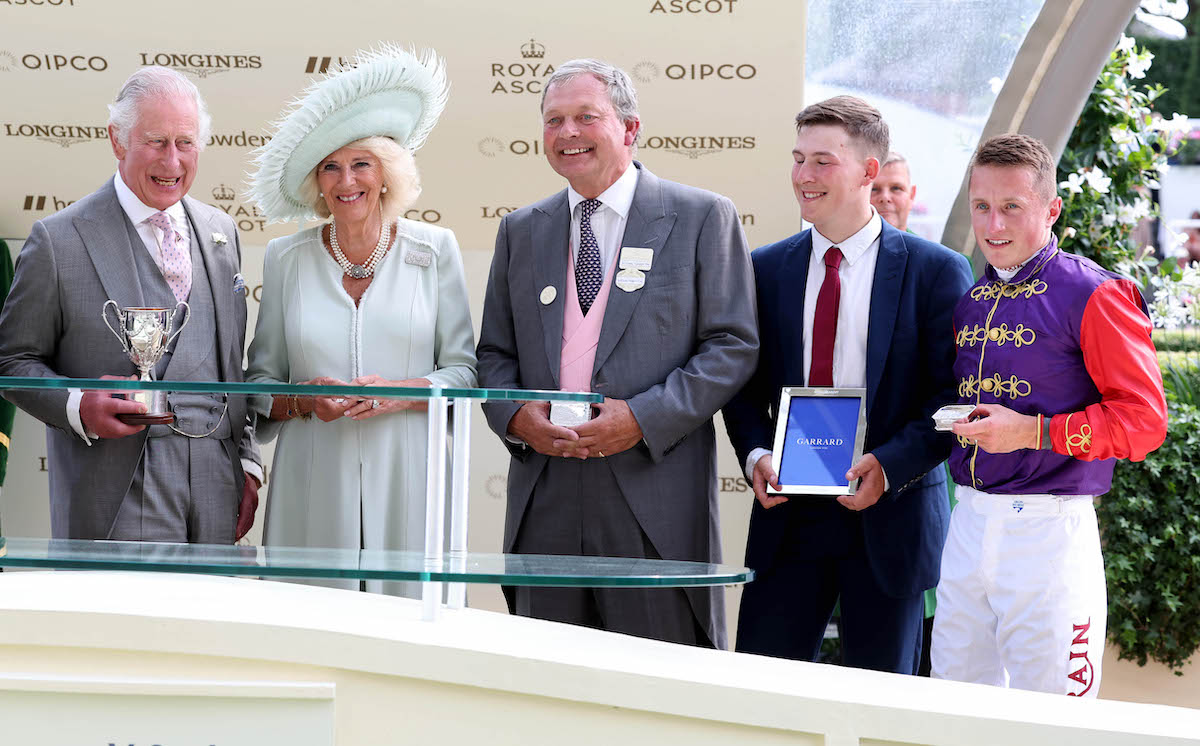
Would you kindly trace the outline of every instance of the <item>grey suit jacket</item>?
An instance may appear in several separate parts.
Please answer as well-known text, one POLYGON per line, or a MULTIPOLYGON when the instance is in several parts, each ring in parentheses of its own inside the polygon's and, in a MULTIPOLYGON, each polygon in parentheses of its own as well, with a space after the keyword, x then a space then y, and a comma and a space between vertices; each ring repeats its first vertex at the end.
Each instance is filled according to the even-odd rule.
MULTIPOLYGON (((734 205, 725 197, 658 178, 638 162, 639 179, 621 245, 654 249, 654 259, 644 287, 633 292, 611 289, 593 368, 593 391, 627 401, 644 434, 644 443, 606 460, 639 523, 662 558, 719 562, 720 550, 713 415, 741 388, 755 368, 758 352, 755 294, 749 253, 734 205)), ((541 289, 553 285, 564 300, 570 220, 566 190, 508 215, 501 221, 485 301, 478 354, 480 387, 558 389, 564 302, 540 303, 541 289)), ((510 551, 541 470, 560 460, 506 442, 511 451, 504 549, 510 551)), ((503 438, 520 403, 500 402, 484 405, 490 427, 503 438)), ((719 646, 724 636, 719 604, 704 604, 697 614, 719 646)))
MULTIPOLYGON (((137 371, 101 318, 102 304, 110 298, 122 307, 145 305, 132 252, 145 249, 131 244, 127 218, 120 205, 111 179, 97 191, 57 213, 35 223, 17 260, 14 284, 0 316, 0 375, 39 377, 98 377, 105 374, 134 375, 137 371)), ((133 477, 147 436, 147 429, 130 437, 94 441, 89 447, 72 429, 66 418, 67 390, 43 392, 6 390, 4 396, 46 424, 50 473, 51 531, 55 538, 104 538, 110 528, 133 477)), ((233 220, 218 210, 185 196, 183 204, 191 223, 193 240, 198 242, 214 297, 219 361, 223 381, 243 381, 243 353, 247 310, 245 293, 233 293, 234 277, 240 267, 240 245, 233 220), (228 242, 217 245, 212 234, 223 233, 228 242)), ((228 414, 241 457, 260 462, 244 397, 230 397, 228 414)))

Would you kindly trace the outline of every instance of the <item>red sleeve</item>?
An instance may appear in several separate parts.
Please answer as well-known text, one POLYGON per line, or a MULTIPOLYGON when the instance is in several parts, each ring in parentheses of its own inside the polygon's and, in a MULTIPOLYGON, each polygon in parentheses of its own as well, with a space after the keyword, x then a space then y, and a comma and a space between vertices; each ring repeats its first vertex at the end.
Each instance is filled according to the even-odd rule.
POLYGON ((1109 280, 1096 289, 1089 299, 1081 321, 1080 340, 1085 366, 1101 396, 1101 401, 1080 411, 1054 415, 1050 427, 1053 451, 1086 461, 1113 457, 1140 461, 1164 442, 1167 425, 1166 404, 1161 374, 1151 336, 1151 324, 1141 309, 1139 290, 1129 280, 1109 280))

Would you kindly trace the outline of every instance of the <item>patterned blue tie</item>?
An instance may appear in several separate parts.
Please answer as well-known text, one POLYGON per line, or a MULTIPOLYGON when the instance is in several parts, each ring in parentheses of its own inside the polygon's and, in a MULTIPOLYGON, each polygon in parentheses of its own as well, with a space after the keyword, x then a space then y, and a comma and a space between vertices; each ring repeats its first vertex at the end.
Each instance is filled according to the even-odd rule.
POLYGON ((581 310, 586 316, 601 287, 603 276, 599 247, 591 225, 591 217, 602 204, 598 199, 587 199, 581 203, 582 209, 580 228, 580 242, 575 265, 575 277, 578 297, 581 310))

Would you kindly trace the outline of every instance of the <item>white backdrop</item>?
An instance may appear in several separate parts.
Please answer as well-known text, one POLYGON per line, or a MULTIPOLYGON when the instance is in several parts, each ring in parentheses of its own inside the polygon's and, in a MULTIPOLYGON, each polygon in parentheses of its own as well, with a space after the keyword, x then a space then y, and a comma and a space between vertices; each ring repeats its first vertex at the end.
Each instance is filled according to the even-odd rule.
MULTIPOLYGON (((543 82, 555 65, 573 57, 599 56, 630 71, 639 90, 643 127, 638 158, 660 176, 724 193, 737 203, 751 247, 794 233, 800 223, 788 180, 794 116, 802 102, 804 2, 777 3, 766 0, 624 0, 586 7, 541 0, 499 3, 482 0, 358 0, 354 3, 210 0, 205 3, 120 0, 0 0, 0 162, 10 177, 0 182, 0 231, 16 254, 32 223, 96 189, 116 170, 105 132, 106 107, 127 75, 143 64, 169 65, 191 76, 207 100, 215 125, 190 194, 233 215, 241 234, 253 329, 265 243, 297 229, 295 224, 269 225, 243 195, 249 152, 267 138, 267 123, 323 68, 381 40, 435 49, 447 59, 452 91, 446 113, 418 156, 424 195, 407 217, 452 228, 462 246, 476 331, 499 217, 565 186, 541 156, 539 101, 543 82)), ((2 503, 4 532, 16 536, 48 536, 47 479, 43 425, 19 412, 2 503)), ((471 480, 471 549, 499 551, 507 454, 476 411, 471 480)), ((723 442, 719 476, 726 561, 741 564, 751 497, 729 446, 723 442)), ((502 600, 493 588, 472 591, 472 605, 499 608, 502 600)))

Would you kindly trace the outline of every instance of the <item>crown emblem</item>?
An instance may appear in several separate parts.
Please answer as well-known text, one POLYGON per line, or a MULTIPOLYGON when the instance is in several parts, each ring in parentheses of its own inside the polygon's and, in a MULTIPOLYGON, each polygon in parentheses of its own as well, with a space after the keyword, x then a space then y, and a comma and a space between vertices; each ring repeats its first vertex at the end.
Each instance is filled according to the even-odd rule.
POLYGON ((232 201, 236 199, 236 193, 225 185, 222 184, 212 190, 213 198, 219 201, 232 201))
POLYGON ((537 42, 531 38, 530 42, 521 46, 520 50, 522 58, 529 59, 542 59, 545 55, 545 46, 537 42))

